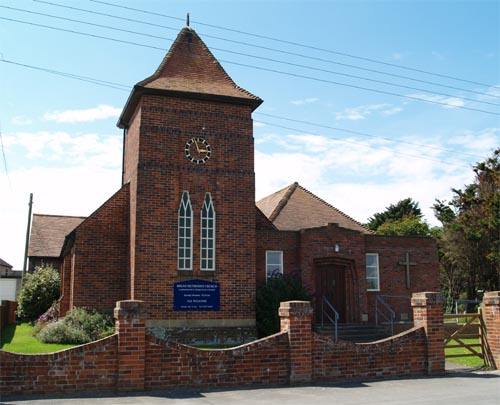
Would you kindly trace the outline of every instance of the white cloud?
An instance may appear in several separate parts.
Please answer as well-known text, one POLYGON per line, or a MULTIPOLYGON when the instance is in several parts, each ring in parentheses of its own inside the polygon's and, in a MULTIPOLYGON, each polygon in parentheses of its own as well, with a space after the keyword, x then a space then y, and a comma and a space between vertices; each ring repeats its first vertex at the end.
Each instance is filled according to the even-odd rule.
POLYGON ((304 98, 306 99, 296 100, 290 101, 290 104, 297 105, 301 105, 308 104, 312 103, 317 102, 321 99, 317 98, 304 98))
POLYGON ((399 107, 394 107, 390 104, 373 104, 371 105, 363 105, 356 107, 351 108, 347 108, 341 112, 335 113, 336 120, 349 120, 353 121, 366 119, 366 117, 376 112, 385 115, 392 115, 404 110, 399 107))
POLYGON ((431 54, 436 60, 441 61, 443 61, 447 58, 440 52, 436 51, 432 51, 431 54))
POLYGON ((44 114, 44 119, 48 121, 54 121, 62 123, 90 122, 119 116, 122 110, 108 105, 102 104, 95 108, 76 110, 57 111, 44 114))
POLYGON ((18 132, 13 135, 6 136, 6 140, 5 144, 12 150, 16 148, 19 154, 24 158, 32 160, 43 158, 44 161, 58 161, 62 164, 70 166, 81 164, 89 166, 96 165, 103 167, 113 167, 121 161, 122 142, 119 136, 105 136, 94 134, 88 134, 70 135, 69 133, 61 131, 55 132, 41 131, 36 133, 22 132, 18 132))

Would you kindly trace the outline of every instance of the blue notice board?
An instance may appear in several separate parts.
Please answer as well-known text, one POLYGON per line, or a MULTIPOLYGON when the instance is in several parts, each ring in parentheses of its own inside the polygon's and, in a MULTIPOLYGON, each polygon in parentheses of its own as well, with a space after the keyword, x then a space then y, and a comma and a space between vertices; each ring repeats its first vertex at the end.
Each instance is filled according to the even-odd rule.
POLYGON ((174 283, 174 311, 187 311, 191 310, 200 311, 220 311, 220 283, 216 282, 211 282, 203 280, 197 280, 195 279, 174 283))

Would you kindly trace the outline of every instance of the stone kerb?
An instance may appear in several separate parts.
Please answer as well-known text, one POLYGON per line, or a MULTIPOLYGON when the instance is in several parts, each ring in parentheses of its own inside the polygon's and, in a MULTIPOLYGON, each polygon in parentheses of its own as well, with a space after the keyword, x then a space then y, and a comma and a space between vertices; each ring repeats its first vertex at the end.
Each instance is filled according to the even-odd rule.
POLYGON ((414 327, 423 327, 426 335, 427 359, 426 358, 427 374, 439 374, 444 373, 445 369, 444 338, 444 332, 443 309, 444 301, 440 293, 434 292, 421 292, 412 294, 411 304, 413 308, 414 322, 414 327))
POLYGON ((490 351, 490 357, 493 362, 492 366, 497 369, 500 365, 500 291, 494 291, 492 292, 486 292, 483 297, 482 308, 483 317, 486 330, 486 337, 488 350, 490 351))
POLYGON ((312 379, 312 318, 313 310, 309 301, 289 301, 282 302, 279 309, 279 313, 282 332, 288 332, 289 343, 290 347, 290 384, 297 384, 310 382, 312 379))
POLYGON ((144 390, 145 364, 145 326, 147 314, 146 307, 143 301, 129 300, 118 301, 114 312, 116 333, 118 334, 118 376, 117 389, 129 391, 144 390))

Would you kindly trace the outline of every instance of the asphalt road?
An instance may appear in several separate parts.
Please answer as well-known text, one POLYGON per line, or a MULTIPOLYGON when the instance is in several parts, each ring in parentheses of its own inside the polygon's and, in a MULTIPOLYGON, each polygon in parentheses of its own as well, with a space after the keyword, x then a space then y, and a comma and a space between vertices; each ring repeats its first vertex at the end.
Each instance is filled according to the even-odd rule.
POLYGON ((387 405, 399 404, 426 405, 432 404, 445 405, 500 405, 500 371, 474 372, 454 371, 440 377, 382 380, 324 385, 315 385, 299 387, 288 387, 230 390, 159 391, 136 394, 104 394, 91 396, 38 398, 30 397, 8 400, 0 400, 0 404, 35 405, 60 405, 64 404, 85 405, 107 404, 114 405, 134 404, 155 405, 215 405, 285 404, 296 405, 370 405, 382 404, 387 405))

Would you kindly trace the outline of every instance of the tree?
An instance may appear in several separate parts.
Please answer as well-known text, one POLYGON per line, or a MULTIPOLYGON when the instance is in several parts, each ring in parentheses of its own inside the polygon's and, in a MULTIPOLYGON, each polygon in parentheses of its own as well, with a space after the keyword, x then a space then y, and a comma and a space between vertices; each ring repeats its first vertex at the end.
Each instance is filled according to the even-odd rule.
POLYGON ((404 219, 405 217, 420 218, 423 216, 417 202, 413 201, 411 198, 407 198, 400 201, 396 205, 391 204, 386 210, 380 213, 376 213, 368 219, 367 227, 373 231, 377 231, 378 228, 383 224, 388 221, 396 221, 404 219))
POLYGON ((36 319, 47 310, 60 295, 60 277, 58 271, 49 266, 43 266, 41 267, 36 267, 34 272, 26 275, 23 284, 19 293, 17 315, 19 318, 32 321, 36 319))
POLYGON ((427 222, 426 222, 419 217, 413 216, 405 216, 398 220, 394 220, 390 219, 382 224, 376 229, 375 233, 379 235, 413 236, 432 236, 432 230, 427 222))
POLYGON ((492 156, 474 166, 475 178, 474 182, 461 189, 452 189, 453 195, 451 202, 437 200, 433 207, 436 217, 443 223, 443 233, 439 241, 444 275, 447 280, 449 291, 456 299, 459 291, 465 291, 468 299, 478 298, 478 290, 498 290, 500 286, 499 276, 500 266, 500 148, 493 152, 492 156))

